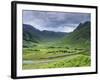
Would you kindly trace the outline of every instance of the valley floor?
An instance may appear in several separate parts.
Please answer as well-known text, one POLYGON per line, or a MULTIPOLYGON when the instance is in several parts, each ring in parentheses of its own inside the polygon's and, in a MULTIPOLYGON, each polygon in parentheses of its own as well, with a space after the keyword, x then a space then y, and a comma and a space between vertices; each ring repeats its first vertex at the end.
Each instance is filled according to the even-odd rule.
POLYGON ((34 45, 36 46, 23 48, 23 64, 22 68, 25 69, 35 69, 50 68, 60 68, 64 67, 62 68, 67 67, 79 67, 90 66, 91 64, 90 53, 89 49, 82 48, 69 46, 70 45, 56 45, 52 43, 54 42, 47 42, 43 43, 38 43, 34 45))

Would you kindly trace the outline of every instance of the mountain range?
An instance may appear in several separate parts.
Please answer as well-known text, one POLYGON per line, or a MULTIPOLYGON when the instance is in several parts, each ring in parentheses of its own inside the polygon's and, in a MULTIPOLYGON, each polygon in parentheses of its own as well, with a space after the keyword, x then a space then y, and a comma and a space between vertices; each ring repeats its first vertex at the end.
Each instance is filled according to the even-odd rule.
POLYGON ((59 32, 49 31, 45 30, 41 31, 37 29, 33 26, 27 24, 23 24, 23 40, 35 42, 44 41, 48 41, 49 39, 49 41, 61 38, 66 35, 68 34, 64 32, 59 32))
POLYGON ((56 44, 67 44, 76 45, 80 45, 85 46, 90 45, 90 31, 91 29, 90 28, 91 24, 90 26, 90 21, 87 21, 83 23, 80 23, 74 31, 69 33, 61 32, 48 31, 46 30, 41 31, 37 29, 33 26, 27 24, 23 24, 23 40, 25 43, 30 42, 36 43, 50 41, 56 41, 56 39, 59 43, 56 44))

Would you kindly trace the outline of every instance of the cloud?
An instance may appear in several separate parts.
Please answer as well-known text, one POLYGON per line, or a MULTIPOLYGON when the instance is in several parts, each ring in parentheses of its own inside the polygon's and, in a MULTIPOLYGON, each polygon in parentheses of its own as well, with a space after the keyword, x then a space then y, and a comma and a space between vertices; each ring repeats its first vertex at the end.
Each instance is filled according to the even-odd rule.
POLYGON ((74 30, 79 23, 82 23, 86 21, 90 21, 90 14, 88 13, 78 13, 64 12, 54 12, 40 11, 30 11, 32 10, 28 11, 24 10, 23 13, 23 22, 24 24, 28 24, 32 25, 38 29, 43 30, 48 30, 59 31, 64 32, 62 31, 66 32, 70 32, 74 30))
POLYGON ((58 32, 68 32, 66 33, 71 32, 77 27, 72 27, 66 26, 68 27, 65 26, 63 27, 54 28, 50 27, 52 28, 46 28, 42 30, 46 30, 58 32))

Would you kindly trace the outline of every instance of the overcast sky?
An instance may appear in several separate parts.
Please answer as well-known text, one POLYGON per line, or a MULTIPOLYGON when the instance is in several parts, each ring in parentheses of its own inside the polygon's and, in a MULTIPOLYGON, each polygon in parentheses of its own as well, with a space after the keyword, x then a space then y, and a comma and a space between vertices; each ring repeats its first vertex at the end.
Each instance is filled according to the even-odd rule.
POLYGON ((29 10, 29 11, 24 10, 23 13, 23 24, 29 24, 40 30, 45 30, 54 31, 59 32, 57 31, 62 32, 71 32, 77 27, 79 23, 84 23, 86 21, 90 21, 90 14, 88 13, 78 13, 64 12, 53 12, 39 11, 33 11, 29 10))

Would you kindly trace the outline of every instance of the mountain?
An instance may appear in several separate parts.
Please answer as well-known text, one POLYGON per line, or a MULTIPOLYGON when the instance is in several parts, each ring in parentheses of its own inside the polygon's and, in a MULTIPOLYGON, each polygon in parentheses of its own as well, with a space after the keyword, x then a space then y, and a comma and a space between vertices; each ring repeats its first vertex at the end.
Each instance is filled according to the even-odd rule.
POLYGON ((23 40, 26 41, 30 41, 36 43, 40 42, 41 41, 49 41, 61 38, 67 34, 68 33, 63 32, 59 32, 49 31, 45 30, 41 31, 37 29, 33 26, 27 24, 23 24, 23 40))
POLYGON ((38 35, 39 33, 40 35, 40 31, 39 30, 34 28, 33 26, 25 24, 23 24, 23 40, 27 41, 31 41, 37 43, 41 40, 40 39, 38 35))
POLYGON ((80 23, 76 29, 72 32, 71 33, 59 32, 49 31, 45 30, 41 31, 37 29, 33 26, 27 24, 23 24, 23 40, 26 45, 28 43, 29 45, 29 42, 37 43, 44 42, 54 41, 57 42, 57 45, 62 44, 63 45, 67 45, 67 44, 75 46, 86 47, 86 46, 89 47, 90 45, 90 29, 91 31, 90 26, 91 26, 89 21, 87 21, 83 23, 80 23))
POLYGON ((84 23, 80 23, 76 29, 67 36, 63 38, 61 42, 62 44, 66 44, 77 45, 86 46, 90 44, 90 29, 91 31, 90 26, 90 22, 88 21, 84 23))

